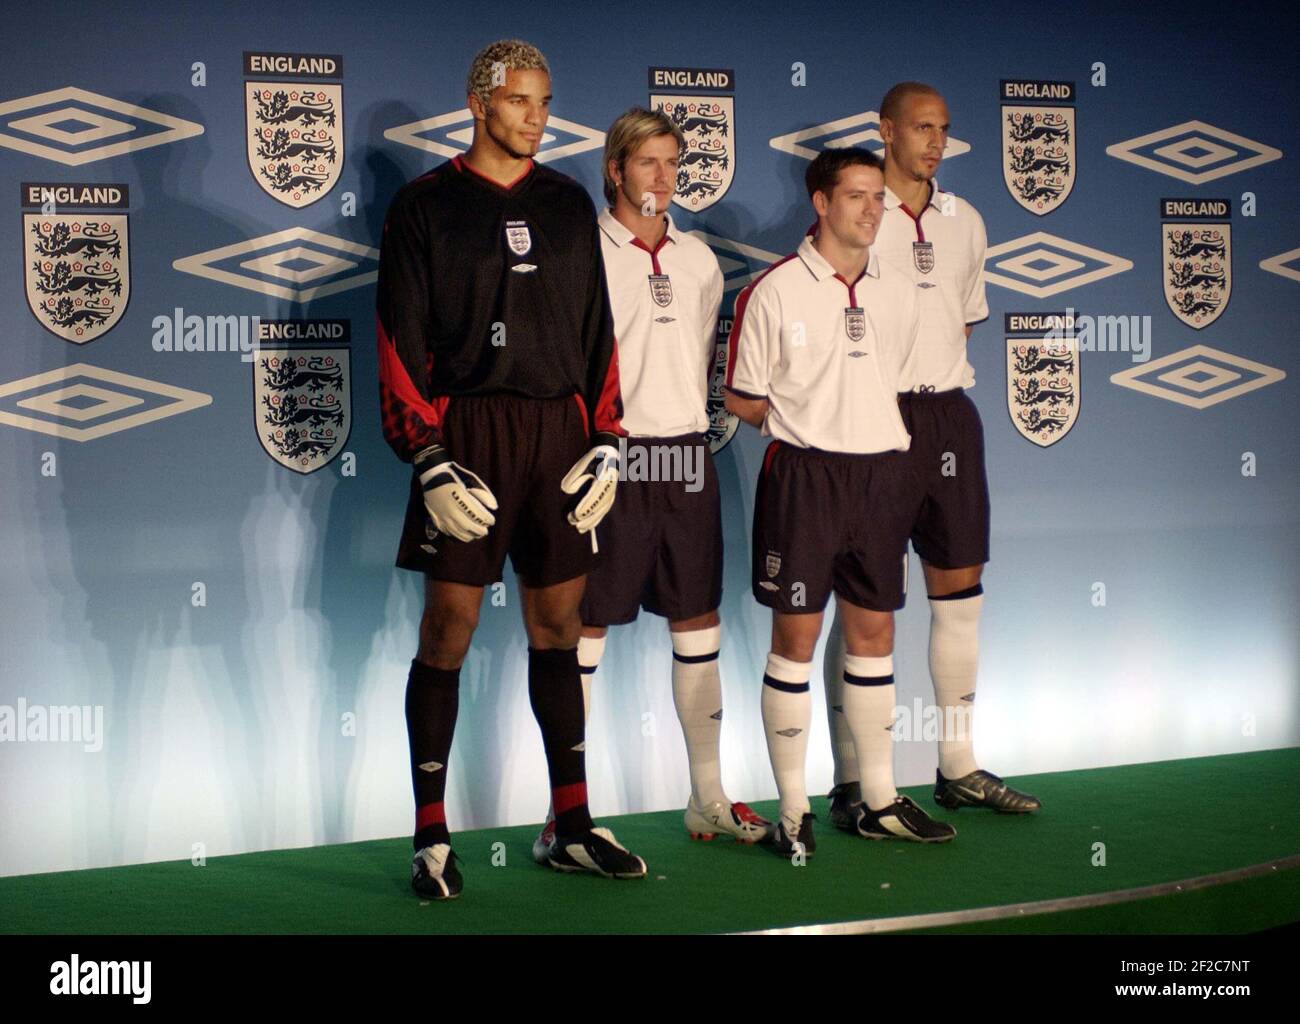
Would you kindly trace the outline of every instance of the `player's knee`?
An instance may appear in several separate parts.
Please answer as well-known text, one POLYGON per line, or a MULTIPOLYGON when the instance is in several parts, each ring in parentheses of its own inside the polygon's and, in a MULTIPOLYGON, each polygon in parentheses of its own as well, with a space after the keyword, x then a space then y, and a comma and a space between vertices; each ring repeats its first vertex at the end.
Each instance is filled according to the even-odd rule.
POLYGON ((575 607, 571 613, 563 614, 553 612, 534 616, 526 625, 530 646, 536 649, 566 649, 576 647, 582 630, 580 617, 575 607))
POLYGON ((817 629, 804 628, 806 622, 811 625, 807 616, 791 616, 779 622, 773 630, 772 641, 772 652, 791 661, 802 663, 811 662, 820 634, 820 617, 816 623, 817 629))
POLYGON ((854 616, 852 621, 844 621, 844 639, 848 653, 866 656, 881 656, 892 653, 895 629, 893 615, 885 613, 873 613, 875 614, 854 616))
POLYGON ((440 668, 457 668, 466 658, 478 620, 478 611, 441 609, 437 611, 427 610, 421 620, 418 660, 440 668))

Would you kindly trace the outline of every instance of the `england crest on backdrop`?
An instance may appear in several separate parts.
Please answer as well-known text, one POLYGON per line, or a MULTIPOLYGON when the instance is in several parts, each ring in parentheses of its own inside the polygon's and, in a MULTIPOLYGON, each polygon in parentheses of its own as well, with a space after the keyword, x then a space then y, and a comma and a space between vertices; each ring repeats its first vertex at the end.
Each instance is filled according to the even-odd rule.
POLYGON ((294 208, 302 208, 324 197, 337 183, 344 163, 342 57, 331 55, 244 52, 247 163, 257 183, 271 197, 294 208))
POLYGON ((681 157, 673 202, 692 212, 698 212, 718 202, 728 191, 735 173, 734 71, 727 69, 702 69, 653 67, 649 69, 651 110, 665 113, 683 133, 687 145, 681 157))
POLYGON ((268 455, 283 466, 304 475, 319 470, 333 460, 347 442, 352 424, 351 399, 350 352, 346 346, 314 346, 259 349, 253 371, 255 424, 259 442, 268 455))
POLYGON ((1026 210, 1040 216, 1052 212, 1068 198, 1076 178, 1075 85, 1071 82, 1003 80, 1000 87, 1001 101, 1004 180, 1011 195, 1026 210))
POLYGON ((1226 309, 1231 293, 1231 205, 1229 199, 1161 199, 1162 258, 1164 293, 1169 309, 1183 322, 1196 329, 1204 328, 1218 319, 1226 309))
POLYGON ((83 344, 100 338, 120 321, 130 297, 128 215, 129 197, 127 184, 22 183, 23 206, 38 211, 22 213, 22 236, 25 291, 29 308, 44 328, 72 343, 83 344))
POLYGON ((1074 315, 1067 313, 1010 313, 1006 315, 1007 373, 1007 406, 1013 425, 1025 439, 1043 448, 1049 447, 1064 437, 1077 421, 1080 407, 1080 382, 1078 342, 1074 334, 1074 315))

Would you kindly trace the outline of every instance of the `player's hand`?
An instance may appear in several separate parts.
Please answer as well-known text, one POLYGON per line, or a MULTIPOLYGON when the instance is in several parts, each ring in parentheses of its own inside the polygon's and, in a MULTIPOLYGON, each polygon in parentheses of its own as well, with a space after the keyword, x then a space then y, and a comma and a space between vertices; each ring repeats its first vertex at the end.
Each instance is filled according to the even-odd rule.
POLYGON ((592 531, 606 515, 613 504, 620 471, 619 449, 612 444, 601 443, 592 448, 577 461, 562 480, 561 489, 567 494, 579 496, 574 508, 568 515, 568 520, 582 535, 592 531))
POLYGON ((477 475, 456 463, 441 445, 433 445, 420 452, 414 459, 415 469, 419 477, 425 505, 434 527, 440 532, 460 541, 472 541, 486 536, 495 519, 491 510, 498 509, 498 503, 491 491, 477 475))

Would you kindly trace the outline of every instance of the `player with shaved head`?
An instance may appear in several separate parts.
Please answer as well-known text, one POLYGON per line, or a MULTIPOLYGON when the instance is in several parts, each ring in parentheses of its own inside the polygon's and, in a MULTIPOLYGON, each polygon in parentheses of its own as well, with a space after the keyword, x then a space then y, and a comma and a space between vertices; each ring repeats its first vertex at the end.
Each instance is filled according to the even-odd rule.
MULTIPOLYGON (((983 267, 987 242, 982 217, 965 199, 939 189, 935 176, 947 145, 950 117, 944 98, 932 85, 905 81, 888 90, 880 107, 880 129, 884 144, 884 212, 874 248, 883 262, 908 278, 921 310, 921 333, 900 381, 899 408, 912 441, 908 456, 924 490, 909 540, 922 563, 931 612, 929 663, 935 696, 944 724, 934 798, 943 807, 983 806, 1011 814, 1038 810, 1039 800, 1007 786, 1001 778, 980 768, 974 756, 971 723, 978 662, 978 624, 983 601, 982 570, 989 557, 989 503, 980 415, 964 391, 975 383, 965 350, 974 325, 988 317, 983 267)), ((824 672, 835 756, 835 786, 830 795, 832 825, 870 837, 935 841, 934 830, 913 828, 914 816, 892 813, 899 799, 894 783, 891 747, 881 746, 863 763, 846 718, 849 670, 845 665, 844 622, 837 615, 826 649, 824 672)))

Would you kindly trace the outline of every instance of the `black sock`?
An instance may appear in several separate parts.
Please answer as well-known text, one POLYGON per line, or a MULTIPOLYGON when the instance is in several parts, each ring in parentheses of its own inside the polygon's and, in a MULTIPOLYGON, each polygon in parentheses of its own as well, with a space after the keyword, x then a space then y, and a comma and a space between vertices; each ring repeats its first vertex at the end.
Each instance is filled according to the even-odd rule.
POLYGON ((538 650, 529 648, 529 695, 532 708, 541 730, 548 767, 557 834, 566 836, 586 831, 594 827, 588 809, 585 777, 584 706, 576 648, 560 650, 538 650))
POLYGON ((443 670, 413 660, 408 680, 405 704, 413 786, 416 810, 416 822, 413 842, 415 850, 451 841, 443 810, 448 758, 458 711, 458 690, 460 669, 443 670))

